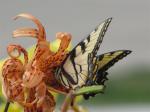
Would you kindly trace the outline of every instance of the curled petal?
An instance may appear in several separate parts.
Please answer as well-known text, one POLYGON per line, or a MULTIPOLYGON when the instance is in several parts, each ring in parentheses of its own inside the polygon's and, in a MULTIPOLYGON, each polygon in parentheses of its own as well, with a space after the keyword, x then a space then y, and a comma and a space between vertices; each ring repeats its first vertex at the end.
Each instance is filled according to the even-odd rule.
POLYGON ((20 29, 15 29, 17 30, 13 31, 13 37, 22 37, 23 36, 28 37, 32 37, 37 38, 38 37, 38 33, 40 33, 36 30, 38 29, 28 28, 18 28, 20 29))
POLYGON ((28 53, 27 52, 22 46, 14 44, 10 44, 7 48, 7 51, 10 57, 13 58, 18 58, 21 54, 22 52, 24 54, 24 58, 25 64, 24 64, 25 66, 28 62, 28 53))
POLYGON ((14 16, 14 20, 15 20, 22 17, 23 18, 25 18, 31 20, 37 25, 39 33, 38 38, 40 40, 45 40, 46 39, 45 30, 43 26, 38 19, 31 15, 32 14, 23 13, 21 14, 20 14, 15 17, 14 16))

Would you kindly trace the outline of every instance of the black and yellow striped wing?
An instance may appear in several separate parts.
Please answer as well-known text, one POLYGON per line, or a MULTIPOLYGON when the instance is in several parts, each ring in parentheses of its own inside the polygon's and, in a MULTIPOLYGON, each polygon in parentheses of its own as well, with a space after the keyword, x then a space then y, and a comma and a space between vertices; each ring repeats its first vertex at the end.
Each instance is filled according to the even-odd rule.
POLYGON ((110 52, 97 56, 97 61, 95 67, 96 74, 95 72, 94 75, 93 81, 94 81, 99 84, 104 84, 104 81, 107 79, 105 75, 107 74, 105 72, 117 62, 125 57, 132 52, 129 50, 117 50, 119 51, 114 51, 110 52))
POLYGON ((92 56, 91 58, 94 58, 96 55, 100 45, 101 44, 106 31, 112 19, 111 17, 103 22, 93 31, 89 34, 89 36, 78 44, 77 45, 69 54, 63 62, 61 67, 59 71, 60 71, 58 75, 56 76, 61 83, 66 87, 71 88, 80 87, 86 84, 86 82, 88 78, 89 64, 88 65, 89 54, 93 55, 92 56))
MULTIPOLYGON (((119 51, 114 51, 110 52, 100 55, 99 54, 96 58, 96 63, 93 64, 94 68, 93 72, 92 70, 93 74, 93 79, 92 79, 88 82, 92 82, 93 83, 88 83, 88 86, 93 85, 104 85, 105 81, 108 80, 107 75, 108 75, 107 70, 111 67, 117 62, 125 57, 132 52, 129 50, 117 50, 119 51)), ((87 99, 90 97, 88 96, 93 96, 96 94, 84 94, 84 98, 87 99)))

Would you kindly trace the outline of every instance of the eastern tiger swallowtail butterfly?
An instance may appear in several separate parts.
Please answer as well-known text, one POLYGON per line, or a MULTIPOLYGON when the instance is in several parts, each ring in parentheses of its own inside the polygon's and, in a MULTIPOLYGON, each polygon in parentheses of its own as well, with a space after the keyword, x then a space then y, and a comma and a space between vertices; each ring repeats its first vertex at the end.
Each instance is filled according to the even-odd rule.
POLYGON ((104 85, 105 80, 107 80, 107 76, 106 78, 107 73, 106 70, 112 66, 115 63, 124 57, 131 53, 131 51, 127 50, 120 50, 103 54, 97 56, 97 52, 101 44, 106 31, 112 19, 113 18, 109 18, 103 22, 97 27, 96 26, 95 30, 90 33, 88 37, 84 39, 79 43, 73 49, 68 55, 62 63, 60 67, 58 68, 56 73, 56 77, 60 82, 65 87, 69 89, 76 89, 74 88, 85 86, 97 84, 102 85, 104 85))

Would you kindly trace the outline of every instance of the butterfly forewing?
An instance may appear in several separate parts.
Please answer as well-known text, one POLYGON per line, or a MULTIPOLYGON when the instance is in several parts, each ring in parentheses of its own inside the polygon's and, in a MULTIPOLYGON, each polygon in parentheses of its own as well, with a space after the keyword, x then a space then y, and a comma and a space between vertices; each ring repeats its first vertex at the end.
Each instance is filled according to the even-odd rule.
MULTIPOLYGON (((86 80, 90 77, 88 75, 89 69, 89 65, 88 61, 89 59, 88 55, 91 54, 92 54, 93 57, 90 58, 94 58, 100 45, 101 44, 105 33, 110 23, 112 18, 109 18, 99 25, 94 31, 90 33, 88 37, 79 43, 69 54, 64 61, 61 67, 61 71, 62 75, 63 78, 60 79, 62 79, 66 78, 68 80, 69 84, 68 86, 72 86, 70 87, 74 88, 78 86, 82 86, 86 84, 86 80)), ((63 82, 65 81, 60 81, 63 82)))

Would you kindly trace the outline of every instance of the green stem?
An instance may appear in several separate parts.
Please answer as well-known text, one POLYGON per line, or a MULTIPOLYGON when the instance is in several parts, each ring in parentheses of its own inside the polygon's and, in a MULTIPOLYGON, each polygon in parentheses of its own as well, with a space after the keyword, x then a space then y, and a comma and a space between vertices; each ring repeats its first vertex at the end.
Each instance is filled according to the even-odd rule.
POLYGON ((79 89, 76 90, 74 94, 76 95, 74 96, 77 96, 89 93, 96 93, 103 92, 104 88, 104 86, 102 85, 92 85, 94 86, 89 86, 83 87, 79 89))
POLYGON ((9 109, 10 102, 7 102, 5 106, 4 112, 8 112, 8 107, 9 109))

